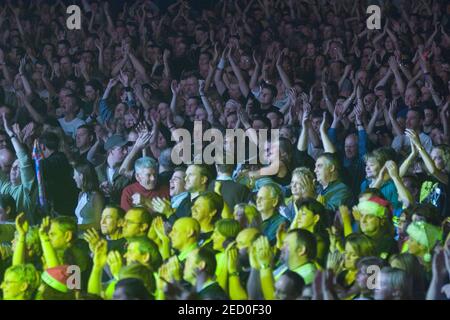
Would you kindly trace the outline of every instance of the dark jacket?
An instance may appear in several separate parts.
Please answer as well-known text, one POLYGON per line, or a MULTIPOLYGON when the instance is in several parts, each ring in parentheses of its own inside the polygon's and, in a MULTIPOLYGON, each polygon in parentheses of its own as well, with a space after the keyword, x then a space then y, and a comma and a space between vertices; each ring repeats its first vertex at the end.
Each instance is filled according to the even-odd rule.
MULTIPOLYGON (((122 190, 127 186, 133 181, 125 176, 119 174, 119 168, 117 168, 114 173, 113 178, 113 182, 112 191, 109 198, 105 199, 107 204, 114 204, 119 205, 121 200, 122 190)), ((106 162, 95 168, 99 182, 100 186, 103 182, 108 181, 107 169, 108 167, 106 162)))
POLYGON ((73 176, 73 169, 64 154, 60 152, 54 152, 51 156, 41 161, 41 164, 46 197, 49 205, 53 212, 54 212, 58 215, 71 216, 75 216, 75 210, 78 200, 78 191, 73 176))
MULTIPOLYGON (((225 202, 232 211, 236 204, 243 203, 247 203, 249 199, 250 195, 250 191, 247 187, 242 184, 230 180, 225 181, 219 181, 221 184, 220 192, 225 202)), ((208 187, 208 191, 214 191, 215 184, 216 180, 212 180, 208 187)))
POLYGON ((201 290, 198 294, 200 300, 229 300, 228 296, 225 292, 216 281, 214 283, 201 290))

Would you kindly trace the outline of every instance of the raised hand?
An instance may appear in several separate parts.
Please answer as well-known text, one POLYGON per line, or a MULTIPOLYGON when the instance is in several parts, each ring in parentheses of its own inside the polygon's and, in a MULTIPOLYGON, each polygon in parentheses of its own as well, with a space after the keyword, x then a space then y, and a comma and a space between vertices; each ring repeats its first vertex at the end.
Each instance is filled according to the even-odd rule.
POLYGON ((392 177, 398 177, 399 175, 398 167, 396 163, 394 161, 390 160, 385 163, 386 170, 387 168, 388 174, 392 177))
POLYGON ((153 210, 157 212, 166 216, 166 217, 173 213, 173 208, 172 208, 169 200, 157 197, 153 198, 151 203, 153 210))
POLYGON ((342 254, 338 251, 333 251, 335 252, 331 252, 328 254, 327 263, 327 269, 332 270, 335 272, 333 273, 338 273, 342 268, 344 259, 344 255, 342 254))
POLYGON ((101 239, 97 231, 93 228, 87 230, 86 231, 83 235, 83 239, 89 244, 89 249, 90 247, 91 252, 94 252, 97 245, 101 239))
POLYGON ((171 90, 173 95, 178 95, 180 93, 181 89, 181 85, 175 80, 174 79, 171 83, 171 90))
POLYGON ((49 236, 48 235, 50 227, 50 217, 46 216, 48 217, 44 217, 41 223, 39 230, 39 235, 41 240, 48 240, 49 236))
POLYGON ((110 251, 107 257, 107 262, 110 268, 111 272, 115 279, 118 279, 118 276, 123 264, 122 256, 121 256, 120 252, 116 251, 110 251))
POLYGON ((422 148, 422 144, 419 138, 419 137, 415 131, 410 129, 406 129, 405 131, 405 135, 410 139, 411 143, 415 144, 415 145, 418 149, 422 148))
POLYGON ((112 88, 119 82, 119 78, 117 77, 110 79, 107 86, 109 87, 107 88, 112 88))
POLYGON ((25 237, 29 229, 29 224, 27 220, 25 218, 25 213, 23 212, 16 217, 15 222, 16 229, 20 237, 25 237))
POLYGON ((2 116, 3 120, 3 124, 5 131, 8 135, 9 136, 11 137, 14 133, 10 126, 6 117, 5 113, 3 113, 2 116))
POLYGON ((103 239, 101 239, 94 245, 93 256, 93 265, 99 268, 102 268, 106 265, 107 261, 107 241, 103 239))
POLYGON ((169 241, 169 239, 166 232, 163 220, 161 217, 156 217, 154 220, 154 230, 158 238, 162 241, 169 241))
POLYGON ((255 242, 254 244, 256 252, 256 257, 258 261, 260 268, 264 269, 270 267, 272 263, 273 257, 273 256, 269 242, 267 237, 263 236, 260 236, 255 242))
POLYGON ((128 87, 129 85, 129 79, 127 74, 123 72, 122 68, 120 71, 119 79, 122 84, 124 87, 128 87))
POLYGON ((326 132, 327 120, 327 112, 324 112, 323 115, 323 119, 320 126, 320 131, 322 132, 326 132))
POLYGON ((236 247, 236 243, 232 241, 227 247, 225 251, 226 256, 228 273, 231 274, 236 273, 238 270, 238 251, 236 247))

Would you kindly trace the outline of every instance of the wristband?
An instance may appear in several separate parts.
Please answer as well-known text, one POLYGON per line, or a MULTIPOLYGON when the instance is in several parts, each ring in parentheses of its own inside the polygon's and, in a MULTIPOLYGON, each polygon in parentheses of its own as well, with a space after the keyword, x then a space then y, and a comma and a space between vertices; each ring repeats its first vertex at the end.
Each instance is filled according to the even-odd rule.
POLYGON ((225 67, 225 60, 221 58, 220 60, 217 68, 221 70, 223 70, 225 67))
POLYGON ((235 271, 237 272, 230 273, 229 276, 230 277, 235 276, 239 277, 239 272, 235 271))

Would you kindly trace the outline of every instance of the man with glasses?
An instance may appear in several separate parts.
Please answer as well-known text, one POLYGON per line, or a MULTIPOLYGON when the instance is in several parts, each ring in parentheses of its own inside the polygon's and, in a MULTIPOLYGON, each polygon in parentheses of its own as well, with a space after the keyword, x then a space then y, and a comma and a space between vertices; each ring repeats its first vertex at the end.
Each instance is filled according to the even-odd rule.
POLYGON ((281 191, 277 184, 269 183, 260 188, 257 194, 256 199, 256 206, 261 215, 263 221, 262 226, 262 230, 264 235, 268 238, 270 243, 274 245, 276 241, 276 235, 278 227, 283 223, 287 223, 289 221, 278 213, 278 209, 281 203, 281 191))
POLYGON ((102 192, 105 194, 106 199, 108 204, 119 204, 122 191, 130 182, 130 179, 123 175, 119 174, 119 169, 127 154, 127 147, 126 149, 127 140, 120 135, 114 135, 109 137, 104 146, 107 153, 107 157, 106 162, 96 168, 96 170, 102 192))
POLYGON ((13 265, 6 270, 4 278, 2 283, 1 288, 3 292, 3 300, 28 300, 33 298, 33 295, 38 286, 39 282, 39 274, 35 268, 32 264, 21 264, 17 265, 13 265))

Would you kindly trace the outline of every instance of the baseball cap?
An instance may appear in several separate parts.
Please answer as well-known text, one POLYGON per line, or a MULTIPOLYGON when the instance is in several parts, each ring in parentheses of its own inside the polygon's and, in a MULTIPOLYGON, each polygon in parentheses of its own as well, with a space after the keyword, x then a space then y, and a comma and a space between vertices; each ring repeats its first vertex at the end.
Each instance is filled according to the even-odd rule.
POLYGON ((121 135, 111 135, 113 136, 109 137, 104 146, 105 150, 108 151, 116 147, 121 147, 127 144, 129 142, 121 135))

